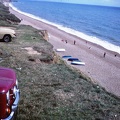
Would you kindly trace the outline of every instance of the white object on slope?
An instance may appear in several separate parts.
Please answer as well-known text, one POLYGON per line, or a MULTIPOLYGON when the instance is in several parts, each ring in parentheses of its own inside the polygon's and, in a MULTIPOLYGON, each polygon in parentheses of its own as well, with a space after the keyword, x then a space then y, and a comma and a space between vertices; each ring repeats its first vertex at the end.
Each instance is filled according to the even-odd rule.
POLYGON ((62 48, 60 48, 55 50, 58 52, 64 52, 66 50, 62 48))

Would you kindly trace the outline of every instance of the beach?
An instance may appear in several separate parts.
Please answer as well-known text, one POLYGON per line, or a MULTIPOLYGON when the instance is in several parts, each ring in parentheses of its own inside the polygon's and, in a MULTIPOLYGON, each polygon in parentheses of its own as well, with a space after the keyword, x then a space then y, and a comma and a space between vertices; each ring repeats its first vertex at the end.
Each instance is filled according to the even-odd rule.
MULTIPOLYGON (((54 46, 54 50, 56 50, 58 48, 62 48, 66 50, 65 52, 57 52, 57 54, 61 56, 61 57, 65 55, 70 55, 73 57, 78 58, 82 61, 85 62, 85 66, 75 65, 71 65, 74 67, 78 69, 88 76, 95 82, 104 88, 109 92, 115 94, 115 95, 120 97, 120 54, 110 51, 107 50, 100 46, 93 43, 91 43, 76 36, 65 32, 58 29, 58 28, 51 25, 45 23, 39 20, 34 19, 30 17, 20 13, 10 8, 10 12, 12 13, 22 20, 20 24, 30 25, 38 29, 43 30, 47 30, 49 34, 49 42, 54 46), (75 40, 75 45, 74 43, 75 40)), ((65 59, 64 59, 70 66, 71 64, 71 63, 65 59)))

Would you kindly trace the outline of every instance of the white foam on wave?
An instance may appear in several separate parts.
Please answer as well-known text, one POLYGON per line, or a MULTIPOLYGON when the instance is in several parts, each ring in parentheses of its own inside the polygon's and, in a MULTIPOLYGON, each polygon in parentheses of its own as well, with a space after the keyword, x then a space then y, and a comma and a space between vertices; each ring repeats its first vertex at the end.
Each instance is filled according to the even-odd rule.
POLYGON ((97 44, 105 48, 105 49, 109 49, 108 50, 116 52, 120 54, 120 46, 117 46, 113 44, 106 41, 100 39, 96 37, 87 35, 81 32, 68 28, 62 27, 60 25, 59 29, 63 30, 68 33, 72 34, 81 38, 84 40, 97 44))
POLYGON ((74 30, 70 28, 65 27, 61 25, 56 24, 46 20, 34 15, 27 13, 23 12, 19 10, 11 4, 8 5, 14 10, 20 13, 30 17, 32 18, 43 22, 54 26, 58 28, 59 29, 71 34, 81 38, 85 40, 99 45, 111 51, 112 51, 116 52, 120 54, 120 46, 117 46, 113 44, 106 41, 100 39, 93 36, 90 36, 78 31, 74 30))

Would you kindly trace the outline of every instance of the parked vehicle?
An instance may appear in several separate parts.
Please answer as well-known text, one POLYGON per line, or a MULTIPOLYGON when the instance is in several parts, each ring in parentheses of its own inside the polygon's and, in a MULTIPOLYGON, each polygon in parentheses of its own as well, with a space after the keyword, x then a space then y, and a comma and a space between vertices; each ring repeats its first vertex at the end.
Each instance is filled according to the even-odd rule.
POLYGON ((12 38, 16 37, 15 31, 12 29, 5 27, 0 27, 0 39, 4 41, 5 42, 9 42, 13 39, 12 38))
POLYGON ((9 68, 6 68, 0 67, 0 120, 13 120, 16 116, 18 105, 18 104, 20 97, 20 92, 18 88, 18 82, 16 78, 16 74, 15 71, 9 68))

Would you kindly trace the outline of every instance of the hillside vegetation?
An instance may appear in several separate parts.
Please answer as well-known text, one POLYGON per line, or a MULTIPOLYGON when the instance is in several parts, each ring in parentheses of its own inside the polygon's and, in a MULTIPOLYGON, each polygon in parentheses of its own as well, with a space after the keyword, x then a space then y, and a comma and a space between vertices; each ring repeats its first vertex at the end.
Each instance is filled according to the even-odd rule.
MULTIPOLYGON (((20 120, 120 120, 120 99, 113 95, 106 92, 103 88, 96 84, 92 83, 90 79, 86 76, 85 76, 79 71, 69 66, 58 56, 53 52, 53 46, 45 40, 43 38, 39 33, 40 31, 30 26, 22 25, 16 25, 16 22, 11 22, 9 25, 14 26, 17 36, 15 39, 8 43, 0 42, 0 66, 6 67, 10 67, 16 71, 18 82, 19 80, 19 86, 21 93, 18 111, 17 119, 20 120)), ((5 26, 8 26, 8 23, 7 19, 6 21, 0 19, 0 24, 6 23, 5 26)), ((2 13, 1 11, 0 9, 0 13, 2 13)))
POLYGON ((0 26, 4 26, 11 25, 17 23, 21 22, 20 21, 20 19, 18 19, 15 15, 10 13, 9 10, 9 8, 0 3, 0 26))

